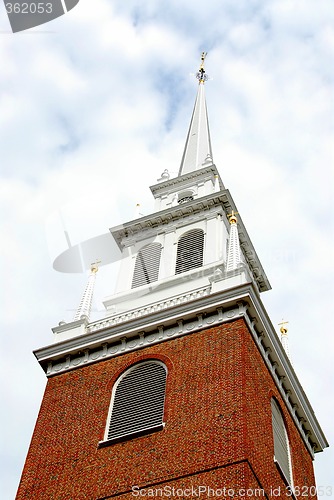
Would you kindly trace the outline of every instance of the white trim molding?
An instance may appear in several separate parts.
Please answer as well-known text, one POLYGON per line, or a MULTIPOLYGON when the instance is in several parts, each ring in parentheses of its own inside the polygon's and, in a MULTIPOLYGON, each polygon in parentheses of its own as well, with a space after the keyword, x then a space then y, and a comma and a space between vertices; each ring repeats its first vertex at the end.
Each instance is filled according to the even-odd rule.
MULTIPOLYGON (((158 307, 139 311, 131 317, 115 317, 88 324, 85 333, 34 351, 35 355, 48 377, 150 346, 241 318, 245 321, 287 407, 298 428, 307 448, 312 456, 314 452, 322 451, 328 444, 314 413, 263 305, 256 288, 253 283, 247 283, 226 289, 217 289, 217 281, 213 277, 211 285, 195 291, 183 300, 180 296, 158 307), (216 285, 215 292, 209 287, 216 285)), ((67 325, 61 325, 53 330, 62 329, 67 325)))

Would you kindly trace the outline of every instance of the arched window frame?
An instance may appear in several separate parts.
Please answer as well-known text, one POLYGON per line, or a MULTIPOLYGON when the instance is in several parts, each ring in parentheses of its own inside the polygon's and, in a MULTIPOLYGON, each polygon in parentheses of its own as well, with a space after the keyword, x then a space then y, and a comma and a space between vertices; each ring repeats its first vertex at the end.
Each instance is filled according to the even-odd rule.
MULTIPOLYGON (((157 359, 149 359, 132 365, 125 370, 118 378, 113 386, 105 431, 104 440, 100 445, 133 439, 133 438, 159 431, 163 429, 165 424, 163 420, 164 414, 165 397, 167 376, 168 372, 166 365, 161 361, 157 359), (117 395, 117 391, 123 380, 135 370, 145 365, 149 365, 150 364, 154 364, 162 367, 165 370, 163 390, 159 393, 160 402, 159 400, 160 408, 160 417, 159 422, 154 425, 144 425, 134 430, 130 429, 131 425, 129 425, 128 431, 113 437, 110 437, 110 430, 115 402, 117 395)), ((130 406, 130 412, 133 411, 133 416, 138 417, 138 413, 130 406)), ((146 403, 143 399, 138 402, 144 404, 146 403)), ((129 408, 125 408, 125 412, 129 410, 129 408)), ((146 410, 147 415, 147 406, 145 406, 146 410)))
POLYGON ((274 446, 274 461, 279 469, 285 480, 290 486, 293 486, 292 462, 291 459, 291 451, 288 434, 282 412, 278 402, 274 396, 271 400, 272 422, 272 427, 274 446))
POLYGON ((178 193, 177 198, 178 204, 182 204, 194 200, 194 190, 192 189, 188 189, 178 193))
POLYGON ((176 255, 175 274, 180 274, 203 266, 204 260, 204 230, 200 228, 194 228, 187 231, 181 235, 178 239, 177 244, 176 255), (190 248, 199 254, 193 259, 193 263, 191 263, 191 259, 184 259, 182 256, 183 252, 188 252, 190 248), (195 236, 195 245, 192 244, 195 236), (180 247, 184 244, 184 248, 180 247))
POLYGON ((132 289, 152 283, 157 281, 159 277, 160 264, 161 260, 162 245, 158 242, 154 242, 146 245, 141 248, 138 252, 136 256, 133 274, 131 287, 132 289))

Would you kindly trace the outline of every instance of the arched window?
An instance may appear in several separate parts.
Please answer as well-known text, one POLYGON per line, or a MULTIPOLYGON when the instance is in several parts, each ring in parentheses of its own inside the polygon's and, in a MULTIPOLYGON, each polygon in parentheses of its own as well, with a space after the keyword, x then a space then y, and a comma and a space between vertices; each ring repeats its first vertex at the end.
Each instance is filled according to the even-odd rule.
POLYGON ((149 360, 133 365, 123 373, 114 386, 112 398, 110 415, 109 416, 105 439, 108 440, 121 440, 125 438, 129 438, 163 429, 163 421, 164 405, 167 368, 163 363, 157 360, 149 360))
POLYGON ((289 441, 281 411, 277 401, 273 398, 271 399, 272 417, 272 421, 274 444, 274 459, 283 473, 286 479, 291 486, 292 484, 292 476, 291 461, 289 441))
POLYGON ((192 190, 187 190, 180 193, 178 193, 178 204, 182 204, 191 201, 193 201, 194 197, 194 194, 192 190))
POLYGON ((162 247, 160 243, 151 243, 140 250, 137 255, 135 265, 134 273, 132 283, 132 288, 134 288, 150 283, 157 281, 158 279, 161 251, 162 247))
POLYGON ((203 264, 203 254, 204 238, 204 234, 203 230, 199 229, 195 229, 190 231, 189 231, 181 236, 178 241, 177 249, 176 268, 175 272, 178 274, 188 271, 195 268, 201 267, 203 264))

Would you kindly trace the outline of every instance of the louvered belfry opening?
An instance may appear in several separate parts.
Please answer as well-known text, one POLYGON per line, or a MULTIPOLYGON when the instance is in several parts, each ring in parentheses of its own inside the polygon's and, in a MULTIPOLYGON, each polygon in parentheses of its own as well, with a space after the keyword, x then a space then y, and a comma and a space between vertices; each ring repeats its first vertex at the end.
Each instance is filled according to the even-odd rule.
POLYGON ((181 236, 178 242, 177 249, 176 268, 175 272, 178 274, 188 271, 195 268, 201 267, 203 263, 204 232, 200 229, 195 229, 188 232, 181 236))
POLYGON ((150 283, 154 282, 158 280, 160 261, 162 247, 160 243, 151 243, 140 250, 137 255, 135 265, 134 273, 132 283, 132 288, 134 288, 150 283))
POLYGON ((290 485, 292 484, 292 476, 290 456, 290 450, 288 438, 283 418, 278 403, 273 397, 271 401, 272 415, 272 420, 274 443, 274 456, 275 460, 278 464, 285 476, 285 477, 290 485))
POLYGON ((126 437, 134 437, 138 435, 159 430, 163 428, 163 419, 166 379, 167 371, 165 367, 161 362, 152 360, 135 365, 128 369, 122 377, 117 386, 115 391, 107 439, 110 440, 120 440, 126 437))

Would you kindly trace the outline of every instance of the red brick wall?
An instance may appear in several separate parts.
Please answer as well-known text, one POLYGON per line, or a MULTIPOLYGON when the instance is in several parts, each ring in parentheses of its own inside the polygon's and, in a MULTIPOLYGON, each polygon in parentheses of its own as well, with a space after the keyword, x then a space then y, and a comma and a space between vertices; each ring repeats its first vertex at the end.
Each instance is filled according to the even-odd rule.
POLYGON ((150 485, 139 490, 135 488, 133 491, 120 495, 120 499, 127 499, 127 500, 152 496, 163 498, 169 497, 189 499, 199 497, 203 499, 210 498, 234 498, 241 495, 246 499, 252 494, 257 497, 266 498, 265 493, 259 484, 248 462, 243 461, 192 474, 175 479, 150 485), (143 492, 147 493, 144 496, 143 492))
POLYGON ((271 423, 271 396, 275 395, 282 406, 291 444, 295 485, 314 485, 312 461, 288 413, 285 409, 274 383, 255 345, 244 321, 240 319, 223 325, 169 341, 52 377, 48 381, 16 499, 52 500, 100 499, 123 493, 122 498, 136 498, 130 493, 132 486, 166 485, 193 486, 206 484, 213 488, 264 488, 269 499, 271 487, 281 487, 281 494, 275 498, 286 498, 284 484, 273 462, 273 443, 271 423), (113 383, 122 371, 131 364, 145 358, 159 358, 168 366, 165 413, 166 426, 163 431, 99 449, 97 443, 103 439, 113 383))
POLYGON ((272 397, 276 398, 280 406, 288 435, 292 460, 292 472, 294 485, 300 488, 301 494, 296 496, 306 496, 306 492, 313 491, 309 488, 315 484, 312 459, 304 444, 299 432, 284 403, 277 388, 272 379, 259 352, 251 341, 242 344, 243 356, 243 370, 244 404, 243 413, 248 416, 246 420, 245 439, 247 446, 247 455, 253 467, 266 489, 281 487, 284 493, 283 498, 289 498, 285 485, 277 471, 276 466, 268 468, 267 464, 273 464, 274 447, 272 429, 271 411, 270 406, 272 397))

